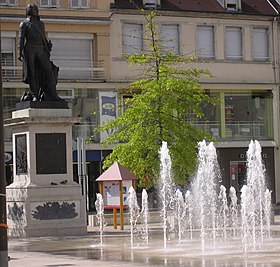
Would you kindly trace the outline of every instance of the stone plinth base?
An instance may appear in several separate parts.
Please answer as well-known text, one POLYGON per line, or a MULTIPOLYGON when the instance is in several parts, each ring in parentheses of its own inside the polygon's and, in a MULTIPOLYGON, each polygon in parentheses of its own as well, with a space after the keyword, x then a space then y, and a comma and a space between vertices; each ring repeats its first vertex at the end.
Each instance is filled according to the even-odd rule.
POLYGON ((71 184, 61 184, 46 186, 40 186, 29 184, 28 186, 18 185, 14 183, 7 187, 7 204, 8 234, 11 237, 27 237, 48 236, 85 235, 87 231, 84 206, 84 200, 81 194, 81 188, 79 185, 71 184))
POLYGON ((14 111, 10 120, 6 120, 6 125, 12 129, 13 137, 13 164, 14 182, 8 186, 6 191, 7 197, 7 204, 8 234, 12 237, 34 237, 38 236, 79 235, 86 234, 87 230, 84 200, 84 196, 81 193, 81 186, 73 181, 72 142, 72 125, 78 122, 81 119, 71 118, 71 109, 68 109, 67 102, 62 102, 58 101, 53 103, 45 102, 23 102, 16 106, 18 110, 14 111))

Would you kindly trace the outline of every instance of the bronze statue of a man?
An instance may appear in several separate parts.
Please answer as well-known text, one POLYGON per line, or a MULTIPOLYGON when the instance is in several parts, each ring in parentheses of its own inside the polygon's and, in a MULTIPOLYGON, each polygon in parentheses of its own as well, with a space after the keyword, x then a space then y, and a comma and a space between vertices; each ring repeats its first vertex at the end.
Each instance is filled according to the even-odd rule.
POLYGON ((26 101, 35 101, 39 100, 54 101, 58 101, 62 100, 57 94, 56 88, 58 69, 50 60, 50 53, 52 46, 51 42, 46 39, 45 32, 45 28, 44 23, 40 20, 38 7, 34 4, 28 4, 26 11, 26 19, 20 23, 19 32, 19 60, 23 62, 23 83, 29 84, 30 92, 24 94, 21 100, 26 101))

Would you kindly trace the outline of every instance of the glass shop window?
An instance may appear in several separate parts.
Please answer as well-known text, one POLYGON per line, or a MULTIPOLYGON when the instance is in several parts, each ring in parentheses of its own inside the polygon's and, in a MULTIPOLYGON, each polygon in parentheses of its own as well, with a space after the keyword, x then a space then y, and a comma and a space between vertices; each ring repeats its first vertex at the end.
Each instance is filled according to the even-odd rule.
POLYGON ((225 94, 224 103, 225 101, 225 138, 240 139, 238 140, 252 138, 263 139, 267 139, 272 138, 273 131, 272 122, 272 96, 271 92, 253 92, 251 93, 239 93, 225 94))

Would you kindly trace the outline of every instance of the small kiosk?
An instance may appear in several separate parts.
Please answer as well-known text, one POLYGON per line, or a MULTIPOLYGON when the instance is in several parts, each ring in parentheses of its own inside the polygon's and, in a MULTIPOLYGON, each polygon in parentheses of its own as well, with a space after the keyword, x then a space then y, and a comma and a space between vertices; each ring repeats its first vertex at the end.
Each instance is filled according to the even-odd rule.
POLYGON ((136 182, 136 177, 127 169, 117 162, 116 162, 100 176, 96 180, 99 184, 99 192, 103 197, 104 205, 104 209, 113 209, 114 224, 114 228, 117 229, 117 210, 120 209, 120 229, 122 230, 124 229, 123 216, 123 211, 125 206, 127 206, 127 200, 129 188, 132 186, 135 188, 136 182))

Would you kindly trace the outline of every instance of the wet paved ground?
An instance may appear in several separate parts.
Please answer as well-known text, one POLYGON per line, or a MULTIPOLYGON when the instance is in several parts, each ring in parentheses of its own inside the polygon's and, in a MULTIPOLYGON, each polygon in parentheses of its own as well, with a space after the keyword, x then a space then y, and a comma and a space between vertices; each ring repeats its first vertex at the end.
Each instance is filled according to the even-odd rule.
POLYGON ((207 246, 202 254, 200 242, 196 241, 185 241, 180 244, 177 242, 168 242, 166 251, 163 248, 163 241, 154 233, 161 234, 160 231, 155 231, 150 240, 148 246, 138 240, 134 240, 134 245, 132 249, 129 231, 124 232, 109 230, 105 233, 103 245, 101 245, 99 235, 93 232, 84 237, 49 237, 33 238, 9 239, 9 255, 11 259, 8 267, 50 267, 67 266, 71 267, 79 266, 83 267, 94 266, 116 267, 123 266, 148 266, 197 267, 201 266, 206 267, 276 267, 280 266, 280 225, 272 225, 272 231, 274 237, 263 244, 262 248, 257 247, 256 251, 244 255, 240 240, 232 241, 229 245, 215 248, 207 246))

